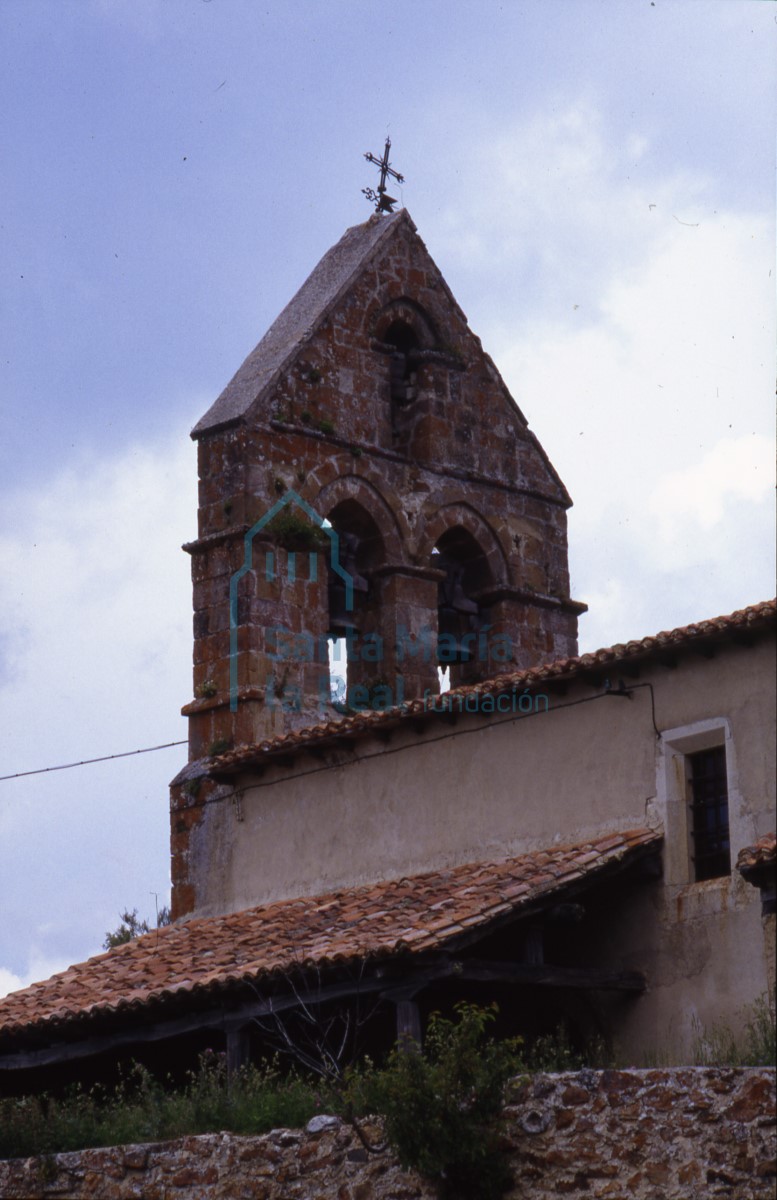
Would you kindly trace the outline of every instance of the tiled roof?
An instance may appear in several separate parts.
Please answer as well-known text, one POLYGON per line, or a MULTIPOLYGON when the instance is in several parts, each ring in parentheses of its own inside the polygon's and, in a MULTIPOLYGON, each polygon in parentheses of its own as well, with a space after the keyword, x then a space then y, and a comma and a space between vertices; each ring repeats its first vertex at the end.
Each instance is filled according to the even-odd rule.
POLYGON ((759 839, 755 844, 741 850, 737 858, 737 868, 746 880, 751 881, 757 885, 759 880, 764 877, 764 873, 769 869, 773 869, 777 860, 777 838, 773 832, 759 839))
MULTIPOLYGON (((732 613, 581 655, 497 676, 477 684, 461 687, 446 693, 448 706, 458 697, 492 695, 535 688, 555 680, 561 681, 604 669, 612 669, 629 661, 663 655, 717 641, 747 636, 752 631, 773 627, 777 613, 777 600, 769 600, 732 613)), ((230 775, 256 764, 270 756, 347 737, 355 737, 400 724, 408 719, 435 718, 433 703, 419 697, 398 707, 381 710, 369 710, 287 733, 252 745, 241 746, 214 759, 210 773, 217 776, 230 775)))
POLYGON ((402 221, 411 221, 405 209, 387 216, 373 216, 365 223, 348 229, 341 239, 328 251, 243 364, 218 398, 191 431, 194 437, 239 419, 243 416, 312 334, 378 247, 402 221))
POLYGON ((0 1037, 4 1042, 36 1027, 41 1031, 84 1019, 120 1014, 175 1000, 216 999, 229 988, 313 963, 324 965, 349 960, 431 950, 451 941, 464 940, 500 918, 505 918, 555 893, 571 888, 660 845, 662 835, 645 828, 605 835, 579 844, 535 851, 496 862, 479 862, 372 885, 347 888, 323 896, 292 899, 217 917, 193 919, 156 930, 0 1000, 0 1037))

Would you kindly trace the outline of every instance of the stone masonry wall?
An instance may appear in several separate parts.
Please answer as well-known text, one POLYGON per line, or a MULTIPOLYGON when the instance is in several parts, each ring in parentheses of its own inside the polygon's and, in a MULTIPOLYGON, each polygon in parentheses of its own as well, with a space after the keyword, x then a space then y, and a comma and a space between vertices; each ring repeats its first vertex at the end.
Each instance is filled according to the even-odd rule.
POLYGON ((439 690, 437 655, 439 632, 454 640, 470 635, 469 659, 449 662, 452 686, 577 653, 577 615, 586 607, 570 599, 566 513, 569 497, 408 218, 403 217, 332 309, 301 341, 277 377, 238 420, 198 432, 199 495, 198 538, 185 547, 193 559, 193 697, 182 710, 189 720, 189 764, 171 785, 172 912, 175 918, 197 910, 197 882, 190 874, 190 840, 206 803, 221 802, 222 793, 203 780, 196 764, 234 746, 255 743, 338 716, 329 704, 328 633, 342 626, 330 610, 327 563, 332 562, 332 546, 298 541, 269 524, 246 537, 278 503, 285 506, 279 517, 300 522, 303 503, 342 537, 356 539, 355 571, 361 581, 348 620, 359 633, 361 649, 348 649, 348 702, 355 707, 388 707, 439 690), (396 404, 391 380, 396 347, 387 339, 397 324, 416 340, 407 403, 396 404), (439 628, 443 555, 460 575, 458 604, 451 630, 439 628))
MULTIPOLYGON (((531 1081, 515 1084, 508 1112, 508 1142, 516 1175, 512 1198, 600 1200, 772 1200, 775 1180, 775 1071, 770 1068, 618 1070, 536 1075, 531 1081)), ((304 1131, 278 1130, 260 1137, 214 1134, 151 1145, 133 1145, 0 1163, 0 1197, 9 1200, 56 1197, 60 1200, 125 1200, 142 1195, 143 1200, 373 1200, 434 1200, 434 1189, 386 1155, 369 1157, 351 1128, 334 1118, 319 1117, 304 1131)), ((367 1128, 376 1139, 380 1130, 367 1128)))
MULTIPOLYGON (((230 711, 230 580, 244 561, 244 535, 289 490, 342 531, 354 520, 363 543, 372 539, 375 560, 358 565, 370 581, 372 613, 362 614, 370 632, 379 632, 390 649, 399 625, 415 637, 424 626, 436 630, 438 572, 430 559, 437 540, 451 530, 463 531, 480 550, 478 598, 489 614, 490 630, 510 636, 514 664, 525 665, 575 654, 578 606, 569 597, 566 516, 569 498, 408 219, 401 220, 389 240, 322 323, 307 336, 271 388, 237 423, 199 433, 200 499, 197 540, 186 547, 192 556, 194 611, 194 699, 184 708, 191 728, 190 760, 205 756, 214 742, 248 743, 312 721, 306 704, 297 715, 287 706, 280 714, 264 705, 264 699, 298 685, 304 695, 319 693, 311 670, 299 680, 293 662, 281 664, 264 638, 275 625, 327 636, 326 566, 321 562, 314 583, 300 569, 293 582, 279 559, 271 582, 264 571, 266 545, 260 546, 238 590, 238 640, 239 714, 230 711), (411 329, 419 344, 413 364, 412 399, 398 411, 391 401, 392 345, 383 340, 398 322, 411 329)), ((403 699, 438 688, 435 661, 424 671, 405 671, 403 699)), ((477 668, 485 676, 505 669, 504 662, 478 661, 477 668)), ((393 677, 393 662, 383 662, 363 675, 393 677)), ((325 677, 329 667, 325 654, 316 674, 325 677)))

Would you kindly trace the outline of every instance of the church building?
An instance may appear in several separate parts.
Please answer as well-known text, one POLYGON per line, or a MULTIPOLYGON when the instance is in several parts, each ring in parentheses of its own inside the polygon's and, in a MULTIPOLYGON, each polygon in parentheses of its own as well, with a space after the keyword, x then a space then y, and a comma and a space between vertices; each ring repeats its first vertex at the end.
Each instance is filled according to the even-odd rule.
POLYGON ((15 1080, 133 1057, 161 1063, 191 1060, 204 1045, 223 1044, 233 1067, 264 1050, 269 1022, 291 1019, 302 1003, 327 1012, 369 1005, 368 1047, 388 1048, 397 1036, 422 1040, 427 1015, 463 999, 499 1005, 499 1031, 533 1036, 565 1026, 577 1045, 596 1036, 637 1066, 653 1055, 688 1062, 695 1029, 739 1022, 741 1012, 774 986, 775 602, 579 656, 576 623, 587 606, 570 596, 566 516, 571 498, 429 255, 407 211, 378 212, 331 248, 197 425, 199 500, 197 537, 184 547, 192 563, 194 653, 188 760, 171 785, 172 924, 0 1000, 0 1079, 15 1080))

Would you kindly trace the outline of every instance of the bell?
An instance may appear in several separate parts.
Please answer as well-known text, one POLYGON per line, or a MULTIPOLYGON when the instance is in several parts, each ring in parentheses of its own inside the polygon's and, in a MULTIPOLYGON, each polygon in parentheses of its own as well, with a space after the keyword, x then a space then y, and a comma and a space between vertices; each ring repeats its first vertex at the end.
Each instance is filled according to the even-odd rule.
POLYGON ((479 612, 477 603, 466 596, 463 585, 464 568, 457 564, 444 564, 448 576, 442 584, 442 588, 445 604, 457 612, 465 614, 475 615, 479 612))
POLYGON ((351 629, 358 630, 360 624, 351 605, 350 609, 346 604, 346 590, 344 582, 338 576, 331 576, 329 590, 329 621, 330 629, 339 633, 351 629))
MULTIPOLYGON (((359 547, 359 539, 356 535, 348 532, 338 534, 340 565, 343 571, 348 574, 353 592, 368 593, 369 585, 367 579, 359 573, 356 566, 359 547)), ((330 564, 330 582, 332 587, 342 586, 344 590, 345 584, 341 577, 332 573, 330 564)))

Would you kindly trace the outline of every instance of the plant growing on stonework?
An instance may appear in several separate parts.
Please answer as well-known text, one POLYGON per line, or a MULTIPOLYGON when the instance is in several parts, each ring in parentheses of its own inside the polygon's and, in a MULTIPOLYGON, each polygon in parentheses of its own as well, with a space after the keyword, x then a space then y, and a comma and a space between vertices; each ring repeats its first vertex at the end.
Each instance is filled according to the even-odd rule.
POLYGON ((511 1174, 503 1147, 504 1125, 503 1115, 505 1083, 520 1068, 519 1039, 498 1042, 487 1036, 488 1025, 495 1019, 495 1006, 487 1010, 465 1002, 456 1005, 456 1021, 449 1021, 436 1012, 429 1018, 424 1051, 419 1053, 413 1046, 396 1047, 383 1069, 355 1073, 351 1082, 351 1101, 357 1110, 372 1109, 384 1116, 387 1139, 404 1167, 415 1169, 435 1182, 443 1200, 496 1200, 511 1186, 511 1174))
POLYGON ((324 435, 329 435, 335 432, 335 426, 333 421, 326 418, 324 418, 318 421, 318 428, 324 435))
POLYGON ((218 690, 216 683, 212 680, 208 679, 195 687, 195 693, 198 698, 211 698, 215 696, 218 690))
POLYGON ((696 1017, 693 1022, 694 1034, 692 1048, 694 1066, 775 1066, 777 1058, 774 996, 764 993, 751 1004, 740 1010, 734 1026, 717 1024, 708 1029, 696 1017))
POLYGON ((266 528, 277 546, 290 550, 314 551, 327 548, 328 537, 320 528, 313 525, 306 519, 286 509, 275 516, 268 524, 266 528))

